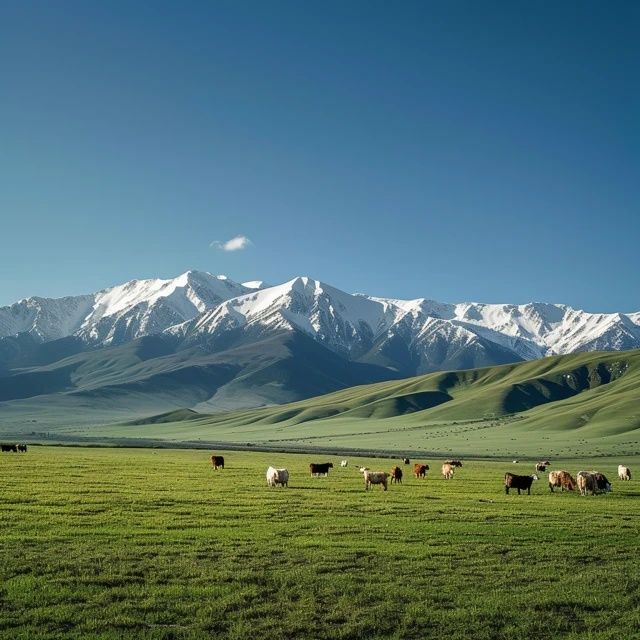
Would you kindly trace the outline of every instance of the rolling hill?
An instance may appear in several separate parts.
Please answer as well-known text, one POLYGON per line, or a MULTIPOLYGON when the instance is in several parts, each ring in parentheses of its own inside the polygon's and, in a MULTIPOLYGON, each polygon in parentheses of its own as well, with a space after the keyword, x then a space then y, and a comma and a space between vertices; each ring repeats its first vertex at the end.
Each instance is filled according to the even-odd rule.
POLYGON ((186 411, 158 415, 128 423, 97 428, 70 427, 60 430, 69 437, 106 436, 112 438, 149 438, 158 440, 221 443, 292 450, 301 449, 388 451, 489 456, 557 456, 613 454, 640 455, 640 350, 612 353, 584 353, 550 357, 534 361, 477 369, 434 373, 412 378, 358 386, 302 401, 258 409, 209 414, 186 411))

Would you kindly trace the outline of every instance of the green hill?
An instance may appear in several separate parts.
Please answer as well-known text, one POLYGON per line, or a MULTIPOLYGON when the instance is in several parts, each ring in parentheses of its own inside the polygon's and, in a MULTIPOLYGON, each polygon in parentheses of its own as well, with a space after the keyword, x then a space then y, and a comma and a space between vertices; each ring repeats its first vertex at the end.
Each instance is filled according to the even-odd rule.
POLYGON ((586 455, 640 453, 640 350, 623 352, 581 353, 488 368, 430 374, 413 378, 359 386, 298 402, 265 408, 197 416, 192 413, 178 419, 156 417, 134 423, 104 428, 100 432, 115 437, 149 437, 169 440, 223 442, 287 448, 363 449, 370 450, 434 452, 484 456, 521 456, 586 455))
MULTIPOLYGON (((149 336, 120 345, 74 353, 54 362, 17 367, 0 374, 0 435, 35 431, 57 432, 71 428, 90 428, 94 435, 101 435, 101 425, 141 419, 146 416, 188 408, 203 413, 218 411, 285 403, 363 383, 385 380, 399 375, 380 366, 349 361, 335 354, 300 332, 284 332, 267 336, 257 335, 253 341, 246 340, 239 346, 232 343, 212 354, 198 347, 176 351, 170 338, 159 336, 149 336)), ((44 359, 44 355, 39 351, 29 357, 44 359)), ((64 352, 61 346, 55 353, 64 352)))

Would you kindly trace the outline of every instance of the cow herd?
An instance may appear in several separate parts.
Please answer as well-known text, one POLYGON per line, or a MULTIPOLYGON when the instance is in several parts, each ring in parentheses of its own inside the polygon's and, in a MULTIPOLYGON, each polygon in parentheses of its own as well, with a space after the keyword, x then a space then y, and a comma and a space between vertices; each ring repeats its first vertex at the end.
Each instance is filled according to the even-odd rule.
MULTIPOLYGON (((612 492, 612 485, 603 473, 596 471, 579 471, 575 478, 566 470, 550 471, 548 478, 548 485, 551 492, 558 488, 562 491, 573 491, 577 488, 582 496, 612 492)), ((529 494, 533 482, 539 480, 538 475, 518 475, 508 472, 504 478, 505 493, 509 494, 509 489, 517 489, 519 495, 524 489, 529 494)), ((631 472, 628 466, 618 465, 618 476, 621 481, 631 480, 631 472)), ((550 462, 536 464, 536 471, 545 470, 550 462)))
POLYGON ((18 453, 27 453, 27 445, 22 443, 0 443, 0 451, 3 453, 7 452, 18 453))
MULTIPOLYGON (((596 471, 579 471, 574 478, 567 470, 553 470, 548 475, 548 486, 552 493, 559 488, 561 492, 579 490, 581 495, 605 493, 612 491, 612 485, 603 473, 596 471)), ((358 468, 364 479, 365 490, 369 490, 374 485, 379 485, 386 492, 389 484, 401 484, 403 479, 403 469, 396 464, 388 472, 380 470, 375 471, 365 467, 358 468)), ((530 496, 532 483, 539 480, 538 472, 545 472, 550 463, 548 460, 535 463, 535 473, 531 475, 523 475, 507 472, 504 477, 505 492, 508 496, 511 489, 517 490, 519 496, 525 489, 530 496)), ((290 475, 288 469, 269 466, 266 472, 266 482, 269 487, 288 487, 290 475)), ((315 462, 308 464, 311 477, 327 477, 334 466, 332 462, 315 462)), ((462 460, 450 459, 442 463, 441 474, 445 480, 452 480, 456 469, 463 466, 462 460)), ((414 462, 413 473, 416 479, 424 479, 430 468, 428 464, 414 462)), ((631 472, 628 466, 618 465, 618 478, 623 481, 631 480, 631 472)), ((224 457, 215 454, 210 457, 214 469, 224 469, 224 457)), ((341 460, 340 468, 347 468, 348 460, 341 460)), ((402 458, 403 463, 408 466, 411 461, 407 458, 402 458)))
MULTIPOLYGON (((548 475, 548 486, 552 493, 559 488, 561 492, 579 490, 581 495, 604 493, 612 491, 612 485, 603 473, 596 471, 579 471, 574 478, 567 470, 553 470, 548 475)), ((391 484, 402 484, 403 472, 400 466, 394 465, 389 472, 383 471, 373 471, 366 467, 360 467, 359 470, 363 477, 366 491, 374 485, 380 485, 385 492, 388 488, 389 480, 391 484)), ((539 480, 538 473, 545 472, 550 463, 546 460, 535 463, 535 473, 531 475, 523 475, 507 472, 504 477, 505 492, 507 496, 512 488, 520 494, 525 489, 530 496, 532 483, 539 480)), ((287 469, 270 466, 266 473, 267 486, 272 487, 288 487, 289 473, 287 469)), ((443 461, 441 468, 441 474, 445 480, 450 480, 454 477, 455 469, 463 466, 462 461, 457 459, 443 461)), ((328 476, 330 470, 334 466, 332 462, 314 463, 309 464, 310 477, 328 476)), ((20 443, 0 443, 0 452, 27 453, 27 445, 20 443)), ((424 479, 430 468, 428 464, 414 462, 413 473, 416 479, 424 479)), ((631 470, 626 465, 618 465, 618 478, 622 481, 631 481, 631 470)), ((225 461, 223 456, 214 454, 210 458, 213 470, 224 469, 225 461)), ((348 460, 342 460, 340 466, 345 469, 348 465, 348 460)), ((406 465, 410 464, 409 458, 403 458, 402 462, 406 465)))

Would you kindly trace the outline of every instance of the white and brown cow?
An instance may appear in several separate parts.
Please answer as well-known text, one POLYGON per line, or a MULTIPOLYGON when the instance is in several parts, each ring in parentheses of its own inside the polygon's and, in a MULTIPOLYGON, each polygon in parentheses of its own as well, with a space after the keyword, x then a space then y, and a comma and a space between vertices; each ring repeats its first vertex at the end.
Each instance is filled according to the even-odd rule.
POLYGON ((589 491, 592 495, 596 494, 598 490, 597 485, 595 474, 590 472, 584 471, 579 471, 576 477, 577 481, 577 485, 581 495, 585 497, 589 491))
POLYGON ((564 470, 557 470, 549 473, 549 487, 551 492, 553 492, 555 487, 559 487, 562 493, 563 490, 572 491, 576 488, 576 480, 572 477, 570 473, 564 470))
POLYGON ((618 476, 620 480, 625 481, 630 481, 631 479, 631 472, 629 467, 623 465, 619 465, 618 468, 618 476))
POLYGON ((370 486, 376 484, 380 484, 385 492, 387 491, 388 485, 388 479, 391 475, 387 472, 379 471, 372 471, 366 470, 363 472, 365 483, 365 490, 368 490, 370 486))
POLYGON ((444 463, 441 470, 442 474, 443 475, 445 480, 449 480, 453 478, 455 470, 455 469, 452 465, 448 463, 444 463))
POLYGON ((275 468, 270 466, 267 470, 266 475, 267 485, 271 487, 275 487, 279 485, 283 487, 288 487, 289 473, 286 468, 275 468))

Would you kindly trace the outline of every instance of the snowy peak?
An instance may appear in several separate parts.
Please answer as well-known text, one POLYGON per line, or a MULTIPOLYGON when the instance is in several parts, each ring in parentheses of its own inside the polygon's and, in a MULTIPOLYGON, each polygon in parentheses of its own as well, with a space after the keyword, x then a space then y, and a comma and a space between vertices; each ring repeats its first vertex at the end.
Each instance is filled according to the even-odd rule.
POLYGON ((300 330, 337 351, 349 351, 366 336, 371 337, 389 325, 385 320, 386 312, 384 306, 366 298, 351 295, 312 278, 301 276, 293 279, 283 284, 253 292, 224 302, 220 308, 208 312, 194 322, 186 325, 180 331, 186 335, 192 333, 200 334, 216 332, 221 327, 259 326, 272 330, 300 330))
POLYGON ((154 333, 159 333, 177 324, 187 321, 233 297, 244 294, 248 289, 224 276, 215 276, 206 272, 188 271, 173 279, 165 280, 158 279, 136 280, 96 293, 94 308, 81 327, 80 336, 90 340, 107 343, 117 343, 154 333))
POLYGON ((184 345, 204 344, 210 350, 224 344, 233 330, 233 340, 282 331, 300 331, 347 359, 378 363, 407 372, 490 364, 586 350, 616 350, 640 347, 640 313, 592 314, 563 305, 536 302, 525 304, 443 303, 425 298, 405 300, 348 293, 314 278, 301 275, 275 287, 258 280, 240 284, 224 276, 198 271, 188 271, 174 278, 134 280, 88 295, 57 299, 29 298, 0 309, 0 338, 25 333, 43 342, 74 335, 91 345, 118 344, 146 335, 167 333, 184 345))
POLYGON ((223 276, 215 276, 205 272, 189 271, 171 279, 154 279, 134 280, 87 295, 61 299, 29 298, 8 307, 0 308, 0 337, 27 333, 44 342, 75 334, 89 342, 112 343, 122 342, 153 333, 159 333, 172 326, 190 319, 230 298, 247 293, 247 288, 223 276))
POLYGON ((53 299, 34 297, 24 299, 8 307, 0 308, 0 337, 10 336, 26 333, 43 342, 59 339, 73 334, 80 326, 87 313, 91 310, 94 296, 88 295, 53 299))

